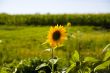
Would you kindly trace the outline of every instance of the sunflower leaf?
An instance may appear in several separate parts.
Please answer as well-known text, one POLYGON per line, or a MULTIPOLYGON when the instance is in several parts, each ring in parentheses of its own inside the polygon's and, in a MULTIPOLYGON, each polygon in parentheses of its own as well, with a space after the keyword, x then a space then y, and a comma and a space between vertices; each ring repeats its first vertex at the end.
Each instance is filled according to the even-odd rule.
POLYGON ((37 66, 35 70, 38 70, 44 67, 48 66, 49 65, 45 63, 40 64, 42 65, 37 66))
POLYGON ((108 50, 105 54, 105 56, 103 60, 104 61, 106 61, 109 57, 110 59, 110 50, 108 50))
POLYGON ((84 62, 90 62, 94 63, 98 62, 98 59, 91 57, 85 57, 84 60, 84 62))
POLYGON ((110 66, 110 60, 107 61, 95 67, 94 71, 102 70, 105 69, 110 66))
POLYGON ((74 54, 72 55, 72 59, 75 63, 76 62, 80 60, 79 58, 79 54, 78 51, 75 50, 74 54))
POLYGON ((56 64, 58 61, 58 59, 51 59, 48 61, 52 64, 56 64))
POLYGON ((71 69, 72 70, 76 65, 76 63, 72 63, 68 69, 67 68, 66 73, 69 73, 71 69))

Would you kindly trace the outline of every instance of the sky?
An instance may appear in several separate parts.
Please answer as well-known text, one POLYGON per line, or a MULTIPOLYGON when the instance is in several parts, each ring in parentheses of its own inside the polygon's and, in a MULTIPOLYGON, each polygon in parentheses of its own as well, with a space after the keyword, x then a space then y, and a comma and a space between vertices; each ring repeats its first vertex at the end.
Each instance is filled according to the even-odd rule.
POLYGON ((110 0, 0 0, 0 13, 18 14, 33 14, 37 13, 44 14, 48 13, 55 14, 61 13, 59 14, 66 13, 110 13, 110 0))

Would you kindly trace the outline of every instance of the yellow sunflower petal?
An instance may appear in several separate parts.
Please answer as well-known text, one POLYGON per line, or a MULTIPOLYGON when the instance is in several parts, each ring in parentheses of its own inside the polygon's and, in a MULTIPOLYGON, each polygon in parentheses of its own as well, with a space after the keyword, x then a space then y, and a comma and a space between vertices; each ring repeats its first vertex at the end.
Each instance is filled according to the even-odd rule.
POLYGON ((66 31, 64 27, 60 25, 59 27, 58 25, 54 27, 51 27, 48 33, 48 34, 47 38, 50 45, 50 46, 55 47, 61 44, 62 44, 66 37, 66 31))

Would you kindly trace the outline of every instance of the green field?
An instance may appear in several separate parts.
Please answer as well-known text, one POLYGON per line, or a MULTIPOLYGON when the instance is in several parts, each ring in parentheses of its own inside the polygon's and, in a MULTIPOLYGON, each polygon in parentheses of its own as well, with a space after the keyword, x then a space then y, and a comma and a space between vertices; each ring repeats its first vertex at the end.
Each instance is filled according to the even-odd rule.
MULTIPOLYGON (((38 26, 37 27, 29 26, 24 27, 20 26, 22 27, 17 27, 17 28, 13 26, 14 27, 10 27, 2 26, 0 28, 0 40, 2 40, 2 42, 0 44, 0 55, 1 53, 0 57, 1 61, 0 63, 3 64, 3 62, 12 61, 14 59, 18 59, 30 57, 35 56, 39 56, 41 53, 41 57, 42 56, 41 52, 49 48, 45 45, 40 45, 45 42, 47 38, 47 34, 49 30, 50 27, 46 26, 42 27, 38 26)), ((80 30, 80 41, 79 39, 80 43, 80 50, 84 52, 89 51, 88 53, 90 53, 94 54, 99 53, 99 51, 103 49, 106 45, 110 43, 110 31, 106 31, 102 29, 96 30, 95 31, 95 27, 85 26, 77 27, 79 26, 74 26, 70 28, 70 32, 74 34, 75 36, 78 30, 79 32, 80 30)), ((77 41, 76 43, 77 36, 75 40, 75 38, 73 38, 73 45, 77 43, 77 41)), ((73 46, 73 48, 71 45, 71 49, 76 48, 78 47, 73 46)), ((61 49, 60 51, 62 51, 61 49)))
MULTIPOLYGON (((7 64, 13 62, 15 60, 20 61, 22 59, 33 57, 38 57, 46 59, 51 57, 51 53, 45 50, 49 48, 47 45, 41 45, 46 41, 47 37, 47 34, 49 30, 50 27, 48 26, 21 26, 17 27, 13 26, 0 26, 0 41, 1 39, 0 46, 0 67, 1 67, 5 64, 7 64)), ((72 39, 72 43, 69 45, 71 46, 61 47, 61 49, 56 49, 55 51, 55 55, 62 59, 62 60, 66 60, 64 61, 65 63, 67 62, 66 53, 68 49, 74 52, 74 48, 75 49, 79 50, 80 54, 84 56, 90 56, 101 57, 100 55, 102 51, 102 50, 106 45, 110 43, 110 32, 109 30, 105 30, 99 27, 89 26, 73 26, 69 28, 69 32, 76 36, 76 37, 72 39), (80 39, 77 39, 78 38, 80 39)), ((66 42, 67 45, 70 43, 66 42)), ((63 62, 62 66, 64 64, 63 62)))

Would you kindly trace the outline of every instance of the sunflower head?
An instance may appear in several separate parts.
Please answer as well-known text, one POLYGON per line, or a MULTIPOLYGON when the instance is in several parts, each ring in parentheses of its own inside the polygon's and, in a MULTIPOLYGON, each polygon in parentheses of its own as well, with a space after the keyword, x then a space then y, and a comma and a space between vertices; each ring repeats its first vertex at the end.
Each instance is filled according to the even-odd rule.
POLYGON ((62 44, 66 37, 66 31, 64 27, 60 25, 59 27, 58 25, 54 27, 51 27, 48 33, 48 36, 47 36, 49 44, 50 44, 50 46, 54 47, 58 46, 62 44))

